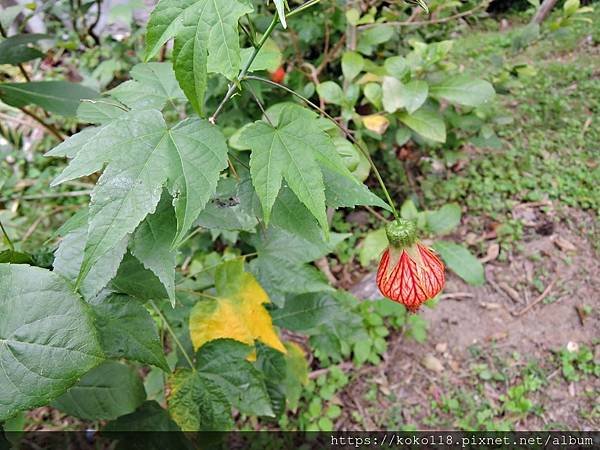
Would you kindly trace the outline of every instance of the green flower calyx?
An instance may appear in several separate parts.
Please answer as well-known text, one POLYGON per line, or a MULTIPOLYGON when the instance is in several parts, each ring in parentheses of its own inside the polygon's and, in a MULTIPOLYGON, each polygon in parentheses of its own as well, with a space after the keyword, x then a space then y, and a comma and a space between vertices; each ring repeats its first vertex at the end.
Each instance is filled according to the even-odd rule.
POLYGON ((417 242, 417 231, 415 223, 413 221, 402 219, 397 219, 392 222, 388 223, 385 228, 388 240, 391 247, 398 248, 405 248, 411 246, 417 242))

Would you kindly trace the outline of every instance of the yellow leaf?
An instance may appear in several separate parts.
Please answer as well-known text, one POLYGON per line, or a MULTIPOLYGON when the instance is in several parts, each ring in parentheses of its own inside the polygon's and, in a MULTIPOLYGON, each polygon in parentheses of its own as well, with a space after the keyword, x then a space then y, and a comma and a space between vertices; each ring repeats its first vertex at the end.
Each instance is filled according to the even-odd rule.
POLYGON ((271 316, 263 305, 270 302, 269 297, 257 281, 250 273, 244 272, 242 259, 237 259, 223 264, 216 269, 215 281, 218 297, 199 301, 191 310, 189 326, 192 342, 196 350, 209 341, 221 338, 230 338, 252 346, 256 339, 285 354, 286 350, 273 327, 271 316))
POLYGON ((360 85, 369 83, 378 82, 380 83, 382 81, 382 77, 374 74, 372 73, 367 73, 360 77, 360 79, 356 83, 360 85))
POLYGON ((381 135, 383 135, 387 129, 390 123, 388 119, 384 116, 375 114, 376 115, 363 116, 362 118, 364 126, 369 130, 381 135))

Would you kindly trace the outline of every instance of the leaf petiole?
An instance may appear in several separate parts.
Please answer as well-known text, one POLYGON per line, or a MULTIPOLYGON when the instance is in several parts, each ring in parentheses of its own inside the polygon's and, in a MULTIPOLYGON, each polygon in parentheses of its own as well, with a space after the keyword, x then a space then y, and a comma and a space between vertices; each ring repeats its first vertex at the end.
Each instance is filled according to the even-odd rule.
POLYGON ((157 306, 153 300, 149 302, 157 314, 161 319, 175 343, 194 372, 196 370, 191 358, 176 335, 174 331, 166 318, 157 306))
POLYGON ((6 245, 9 247, 10 251, 14 252, 15 250, 14 246, 3 225, 1 221, 0 222, 0 228, 3 234, 3 239, 6 245))

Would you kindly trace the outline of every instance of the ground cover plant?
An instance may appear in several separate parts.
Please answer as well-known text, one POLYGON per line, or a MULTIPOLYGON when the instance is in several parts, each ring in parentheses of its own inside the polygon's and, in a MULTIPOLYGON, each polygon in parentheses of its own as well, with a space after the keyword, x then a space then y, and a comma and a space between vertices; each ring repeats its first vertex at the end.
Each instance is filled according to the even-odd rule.
POLYGON ((160 0, 149 7, 142 2, 43 2, 2 6, 0 13, 0 225, 0 424, 14 443, 24 430, 53 429, 116 431, 153 428, 189 431, 229 430, 448 429, 481 430, 597 428, 598 330, 598 180, 599 40, 593 7, 567 0, 542 24, 529 23, 537 4, 498 17, 487 13, 488 2, 434 2, 234 0, 160 0))

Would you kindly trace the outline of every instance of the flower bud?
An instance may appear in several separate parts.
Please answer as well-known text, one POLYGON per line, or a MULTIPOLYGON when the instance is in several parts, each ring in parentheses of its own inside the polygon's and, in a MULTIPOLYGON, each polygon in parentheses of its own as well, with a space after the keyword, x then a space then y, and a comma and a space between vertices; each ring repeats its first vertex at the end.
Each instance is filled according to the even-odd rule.
POLYGON ((435 297, 444 288, 445 280, 444 265, 431 249, 418 242, 415 224, 410 221, 399 219, 386 225, 386 232, 390 246, 384 251, 379 266, 377 276, 377 284, 382 294, 389 299, 403 304, 410 312, 416 312, 422 303, 435 297))

